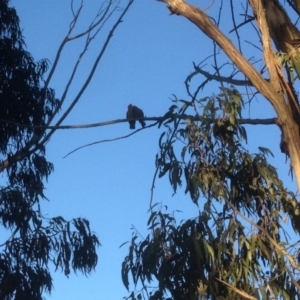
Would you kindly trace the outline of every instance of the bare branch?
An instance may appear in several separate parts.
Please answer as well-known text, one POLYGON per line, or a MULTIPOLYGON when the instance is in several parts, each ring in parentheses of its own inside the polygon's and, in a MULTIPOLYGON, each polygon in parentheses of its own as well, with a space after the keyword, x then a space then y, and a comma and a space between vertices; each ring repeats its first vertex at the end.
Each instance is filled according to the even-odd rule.
POLYGON ((238 51, 230 40, 221 32, 219 28, 215 26, 208 16, 200 9, 194 6, 189 4, 182 0, 163 0, 163 2, 167 3, 169 10, 174 14, 182 15, 188 19, 198 27, 203 32, 211 39, 218 44, 220 48, 224 50, 224 51, 232 61, 247 77, 256 88, 274 105, 280 103, 282 99, 281 95, 277 93, 271 83, 265 82, 261 75, 257 71, 249 61, 238 51))
MULTIPOLYGON (((253 86, 251 82, 248 80, 240 80, 234 79, 231 77, 217 75, 211 74, 210 73, 203 70, 199 67, 194 64, 195 72, 191 73, 193 74, 193 76, 198 73, 203 75, 209 80, 215 80, 219 82, 225 82, 233 85, 240 86, 253 86)), ((191 76, 190 74, 189 78, 191 76)))
POLYGON ((275 110, 278 118, 278 122, 286 140, 291 162, 295 172, 298 186, 300 189, 300 136, 299 121, 300 117, 299 104, 296 105, 295 96, 291 87, 285 78, 281 67, 276 59, 271 47, 268 35, 268 25, 266 22, 265 10, 262 5, 266 3, 271 7, 270 12, 274 14, 272 11, 273 0, 264 1, 260 0, 249 0, 255 14, 259 11, 258 22, 258 26, 261 26, 260 30, 263 34, 263 43, 264 48, 266 64, 271 78, 270 82, 265 81, 262 76, 246 58, 239 52, 231 41, 211 20, 201 9, 190 4, 183 0, 162 0, 167 6, 171 14, 182 15, 196 25, 200 30, 223 50, 229 58, 263 96, 271 103, 275 110), (291 107, 292 105, 297 107, 291 107))
POLYGON ((92 146, 98 144, 106 142, 110 142, 119 140, 127 138, 135 134, 140 131, 145 129, 148 128, 155 126, 157 124, 152 124, 142 128, 138 129, 131 133, 127 135, 111 139, 102 140, 90 143, 79 147, 73 150, 64 156, 63 158, 65 158, 71 154, 77 151, 86 147, 92 146))
POLYGON ((231 33, 235 31, 238 31, 239 28, 247 24, 248 23, 253 21, 254 19, 255 21, 254 17, 252 17, 245 20, 245 21, 240 24, 236 26, 231 30, 228 32, 231 33))
POLYGON ((230 0, 231 12, 232 21, 235 29, 235 33, 237 37, 239 48, 240 52, 242 53, 241 41, 240 36, 238 30, 238 28, 236 24, 234 10, 233 4, 232 0, 230 0))
MULTIPOLYGON (((147 121, 156 121, 155 125, 168 119, 175 119, 184 120, 189 119, 193 121, 204 121, 207 123, 209 120, 199 116, 195 116, 184 114, 170 114, 170 115, 159 117, 149 117, 134 119, 118 119, 107 121, 94 123, 82 124, 68 125, 42 126, 38 126, 16 123, 12 121, 4 120, 0 119, 0 123, 8 123, 13 124, 18 127, 36 128, 51 129, 59 130, 66 129, 84 129, 112 125, 120 123, 126 123, 130 120, 134 120, 138 121, 142 120, 147 121)), ((252 119, 249 118, 245 119, 238 119, 238 123, 242 125, 279 125, 276 118, 258 119, 252 119)))
MULTIPOLYGON (((70 37, 70 35, 75 26, 82 8, 82 4, 80 7, 76 16, 70 25, 70 29, 67 35, 63 41, 58 51, 52 68, 46 82, 46 88, 50 81, 53 74, 57 66, 59 59, 61 53, 66 43, 78 38, 84 35, 84 34, 88 34, 85 45, 83 51, 79 55, 77 61, 74 66, 71 75, 62 95, 60 102, 60 107, 57 108, 53 115, 53 118, 49 119, 48 124, 46 125, 50 125, 56 115, 63 104, 66 98, 69 89, 76 73, 77 69, 79 65, 82 60, 82 58, 88 49, 89 45, 99 32, 106 21, 112 14, 116 10, 114 9, 109 13, 110 8, 112 3, 110 0, 104 11, 103 15, 100 19, 96 24, 92 25, 94 21, 92 21, 91 25, 85 32, 85 33, 74 37, 70 37), (90 36, 91 31, 102 22, 103 22, 95 32, 91 38, 90 36)), ((98 14, 94 17, 97 18, 98 14)), ((101 8, 103 6, 103 2, 102 4, 101 8)))
MULTIPOLYGON (((104 1, 102 4, 99 10, 99 11, 92 22, 89 28, 81 33, 78 34, 74 36, 68 36, 68 41, 71 41, 82 37, 83 36, 88 34, 101 23, 105 23, 105 19, 107 19, 107 17, 106 17, 113 2, 114 1, 109 1, 108 5, 107 6, 102 13, 102 11, 101 11, 104 4, 104 1), (97 18, 102 15, 98 21, 96 21, 97 18)), ((117 6, 115 6, 115 7, 111 13, 110 12, 110 16, 112 12, 116 10, 117 6)))
MULTIPOLYGON (((70 28, 66 36, 59 47, 55 57, 54 62, 47 78, 45 82, 45 88, 46 90, 49 85, 49 81, 50 82, 56 68, 61 54, 64 47, 68 40, 68 38, 72 31, 78 19, 83 6, 83 4, 81 1, 81 5, 75 14, 75 16, 73 11, 74 18, 70 24, 70 28)), ((73 5, 72 8, 73 10, 73 5)))
MULTIPOLYGON (((60 101, 60 107, 58 107, 54 114, 55 117, 60 108, 63 104, 66 98, 70 87, 76 74, 77 70, 78 67, 82 60, 82 58, 85 54, 88 49, 88 47, 92 41, 97 35, 106 21, 107 21, 115 10, 115 9, 106 16, 108 9, 104 13, 106 17, 103 23, 91 37, 89 31, 87 36, 83 51, 79 54, 77 61, 74 66, 73 69, 73 70, 64 90, 62 97, 60 101)), ((70 107, 72 107, 73 103, 76 99, 76 96, 72 103, 71 103, 70 107)), ((49 124, 51 123, 52 119, 50 119, 48 123, 49 124)))
MULTIPOLYGON (((93 76, 98 64, 102 57, 115 31, 118 26, 122 21, 122 19, 130 7, 134 0, 128 0, 128 3, 126 7, 119 17, 110 31, 102 48, 99 54, 96 58, 93 66, 87 78, 79 92, 72 103, 59 120, 54 127, 50 128, 50 124, 54 117, 58 112, 58 110, 55 111, 53 118, 48 121, 46 127, 40 127, 44 129, 39 136, 33 136, 31 140, 27 144, 8 159, 5 160, 0 163, 0 172, 12 165, 23 158, 32 154, 48 141, 51 136, 55 131, 57 125, 58 127, 70 112, 81 97, 86 88, 89 84, 93 76), (47 129, 47 125, 50 131, 45 135, 47 129)), ((75 26, 81 12, 83 5, 83 1, 78 9, 75 14, 73 7, 73 2, 71 8, 74 17, 72 22, 70 24, 70 28, 67 35, 59 47, 56 56, 54 63, 45 82, 44 88, 45 92, 53 75, 55 71, 62 51, 65 45, 69 40, 70 35, 75 26)), ((70 84, 78 65, 78 61, 75 65, 69 81, 69 85, 70 84)), ((90 42, 94 36, 88 36, 86 41, 90 42)), ((87 32, 90 33, 93 28, 95 28, 93 24, 87 32)), ((109 0, 109 5, 115 1, 109 0)), ((67 84, 66 91, 68 90, 69 86, 67 84)), ((98 21, 98 25, 102 23, 98 21)), ((100 30, 98 29, 95 34, 100 30)), ((19 126, 23 126, 20 123, 19 126)))
MULTIPOLYGON (((63 115, 56 124, 56 126, 59 126, 68 115, 77 103, 85 90, 89 84, 102 57, 115 31, 122 21, 123 18, 126 13, 132 4, 134 0, 129 0, 129 1, 126 7, 123 12, 118 19, 109 33, 104 44, 99 54, 96 59, 92 68, 86 80, 81 89, 69 107, 64 113, 63 115)), ((46 142, 56 130, 52 129, 41 142, 42 144, 46 142)))

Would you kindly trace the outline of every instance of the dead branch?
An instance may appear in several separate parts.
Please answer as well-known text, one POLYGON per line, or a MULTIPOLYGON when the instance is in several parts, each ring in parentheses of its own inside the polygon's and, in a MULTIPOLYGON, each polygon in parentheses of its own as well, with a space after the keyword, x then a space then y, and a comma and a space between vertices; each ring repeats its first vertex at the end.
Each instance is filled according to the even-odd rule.
MULTIPOLYGON (((106 39, 97 57, 91 70, 81 88, 79 92, 70 105, 65 111, 60 119, 56 123, 51 129, 50 125, 53 120, 54 116, 58 114, 58 108, 54 113, 53 118, 49 120, 46 127, 42 127, 44 129, 39 136, 33 136, 31 140, 27 144, 8 159, 1 162, 0 167, 0 172, 27 156, 31 155, 46 143, 50 138, 57 128, 69 114, 79 100, 92 79, 96 69, 113 35, 117 28, 121 23, 123 18, 134 1, 135 0, 128 0, 128 3, 108 34, 106 39), (46 133, 46 132, 49 127, 50 131, 46 133)), ((45 91, 48 86, 51 79, 56 69, 61 54, 67 42, 83 36, 87 34, 86 44, 75 65, 71 74, 68 84, 66 86, 62 101, 65 99, 67 92, 75 74, 81 57, 86 52, 87 46, 99 32, 103 24, 111 15, 116 9, 109 13, 109 9, 114 0, 110 0, 107 6, 104 10, 100 9, 95 18, 87 30, 78 35, 71 37, 71 34, 77 22, 83 7, 82 3, 75 13, 72 5, 72 10, 74 18, 70 24, 70 27, 68 33, 59 47, 53 65, 45 82, 45 91), (92 36, 91 31, 98 26, 100 26, 92 36)))
MULTIPOLYGON (((209 80, 214 80, 219 82, 223 82, 237 86, 253 86, 251 82, 247 80, 238 80, 231 77, 223 76, 213 74, 209 74, 211 73, 205 71, 199 67, 194 64, 195 71, 193 74, 193 75, 198 74, 200 74, 204 76, 209 80)), ((191 76, 190 74, 189 78, 191 76)))
POLYGON ((65 158, 75 152, 81 149, 92 146, 98 144, 107 142, 111 142, 127 138, 139 132, 140 131, 145 129, 151 127, 155 126, 157 124, 152 124, 142 128, 138 129, 131 133, 123 136, 111 139, 102 140, 94 142, 87 144, 84 145, 77 148, 66 154, 63 158, 65 158))
MULTIPOLYGON (((104 43, 100 52, 95 60, 94 64, 87 78, 82 87, 73 101, 69 107, 64 113, 63 115, 56 124, 56 126, 59 126, 68 115, 77 103, 81 97, 85 90, 89 84, 103 55, 115 31, 120 24, 121 24, 126 13, 128 11, 134 0, 129 0, 128 4, 110 31, 104 43)), ((51 136, 54 132, 55 131, 54 129, 48 133, 46 137, 41 141, 41 143, 45 143, 51 136)))
MULTIPOLYGON (((120 123, 126 123, 130 120, 134 120, 139 121, 139 120, 150 121, 156 121, 154 125, 155 125, 169 119, 175 119, 184 120, 188 119, 192 121, 205 121, 207 124, 208 120, 200 116, 195 116, 184 114, 168 114, 167 116, 157 117, 148 117, 136 119, 117 119, 108 121, 93 123, 84 124, 66 125, 58 125, 50 126, 52 125, 47 126, 47 125, 43 126, 23 124, 17 123, 11 121, 5 120, 0 119, 0 123, 8 123, 13 124, 17 127, 35 128, 52 129, 56 130, 77 129, 83 129, 99 127, 112 125, 120 123)), ((253 119, 247 118, 245 119, 239 119, 238 122, 241 125, 279 125, 276 118, 258 119, 259 118, 253 119)))

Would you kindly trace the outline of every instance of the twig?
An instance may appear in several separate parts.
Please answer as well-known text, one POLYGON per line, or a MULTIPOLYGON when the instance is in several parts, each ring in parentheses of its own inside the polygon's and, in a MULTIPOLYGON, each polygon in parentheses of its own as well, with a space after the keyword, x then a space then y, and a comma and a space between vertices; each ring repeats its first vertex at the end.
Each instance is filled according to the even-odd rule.
POLYGON ((199 67, 195 65, 194 66, 196 72, 194 73, 196 74, 198 73, 203 75, 209 80, 215 80, 219 82, 225 82, 233 85, 240 86, 253 86, 253 84, 248 80, 240 80, 234 79, 231 77, 217 75, 211 74, 210 73, 203 70, 199 67))
MULTIPOLYGON (((120 23, 121 23, 124 16, 132 4, 134 0, 129 0, 128 4, 118 19, 109 33, 103 46, 99 54, 96 59, 91 71, 82 87, 70 106, 69 107, 64 113, 63 115, 56 124, 56 126, 59 126, 68 115, 77 103, 81 97, 83 93, 89 84, 103 55, 108 45, 110 40, 113 36, 114 32, 120 23)), ((52 129, 41 142, 43 145, 50 138, 55 131, 55 129, 52 129)))
MULTIPOLYGON (((98 64, 102 57, 106 49, 113 34, 118 26, 122 21, 122 19, 130 7, 134 0, 128 0, 128 4, 110 31, 102 48, 99 54, 95 60, 94 64, 85 82, 79 92, 75 98, 72 103, 59 120, 54 127, 50 128, 50 124, 53 120, 53 119, 57 114, 58 110, 55 110, 52 118, 47 121, 47 125, 46 127, 40 126, 45 129, 38 135, 34 135, 28 143, 14 154, 10 158, 5 160, 0 163, 0 172, 19 161, 25 157, 30 155, 36 151, 46 143, 50 138, 57 128, 63 121, 70 112, 81 97, 86 88, 89 84, 93 76, 98 64), (45 134, 47 127, 51 129, 47 134, 45 134)), ((75 26, 78 19, 83 6, 82 0, 79 8, 76 13, 74 13, 73 6, 73 1, 72 4, 71 9, 74 17, 72 22, 70 24, 70 28, 67 35, 59 47, 55 58, 54 63, 45 82, 44 88, 45 92, 53 75, 59 60, 62 51, 65 45, 69 40, 70 35, 75 26)), ((95 27, 93 24, 86 33, 91 31, 95 27)), ((115 1, 110 0, 109 5, 115 1)))
POLYGON ((92 146, 98 144, 106 142, 110 142, 119 140, 127 138, 135 134, 140 131, 150 127, 154 126, 154 123, 143 128, 138 129, 131 133, 127 135, 111 139, 102 140, 90 143, 79 147, 73 150, 64 156, 63 158, 65 158, 75 152, 86 147, 92 146))

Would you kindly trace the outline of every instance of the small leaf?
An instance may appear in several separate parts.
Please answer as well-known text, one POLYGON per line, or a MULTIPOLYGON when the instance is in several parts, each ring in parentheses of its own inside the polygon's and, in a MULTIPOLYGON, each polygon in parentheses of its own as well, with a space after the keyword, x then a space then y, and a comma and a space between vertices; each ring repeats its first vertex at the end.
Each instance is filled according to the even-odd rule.
POLYGON ((159 146, 161 150, 162 148, 162 140, 164 136, 166 133, 167 132, 163 132, 160 137, 159 140, 159 146))
POLYGON ((129 291, 129 281, 128 279, 129 267, 127 262, 128 258, 125 258, 125 259, 122 264, 122 268, 121 273, 122 277, 122 281, 126 289, 129 291))
POLYGON ((263 154, 267 155, 270 154, 273 158, 274 156, 271 150, 267 148, 263 147, 258 147, 258 148, 263 154))
POLYGON ((126 244, 130 242, 128 241, 127 241, 123 243, 118 247, 120 248, 124 246, 126 244))

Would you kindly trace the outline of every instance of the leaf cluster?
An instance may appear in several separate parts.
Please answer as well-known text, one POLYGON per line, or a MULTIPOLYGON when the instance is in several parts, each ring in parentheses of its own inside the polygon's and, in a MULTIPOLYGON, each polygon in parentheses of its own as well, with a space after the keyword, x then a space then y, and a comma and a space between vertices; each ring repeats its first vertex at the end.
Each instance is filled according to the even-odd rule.
POLYGON ((132 238, 129 253, 122 265, 122 275, 125 286, 129 287, 128 275, 131 273, 134 286, 142 285, 142 290, 133 294, 127 299, 136 299, 136 294, 145 299, 213 299, 267 299, 272 296, 288 299, 299 299, 299 265, 297 261, 299 245, 288 245, 289 238, 283 226, 285 218, 290 218, 295 232, 299 231, 297 213, 298 203, 293 193, 287 191, 273 166, 268 163, 267 156, 273 154, 267 148, 259 147, 258 152, 251 155, 243 146, 247 141, 246 129, 240 125, 239 120, 242 116, 243 100, 238 91, 232 88, 222 88, 219 95, 190 102, 185 101, 183 106, 178 108, 178 112, 186 115, 186 109, 192 108, 196 114, 187 116, 185 121, 166 125, 167 129, 161 136, 159 143, 160 151, 156 158, 159 177, 168 175, 174 194, 185 181, 185 191, 199 208, 199 214, 193 219, 186 220, 177 225, 173 216, 151 208, 152 213, 148 222, 150 234, 142 240, 136 232, 132 238))
POLYGON ((0 244, 0 299, 6 300, 43 299, 44 291, 50 293, 52 289, 52 279, 49 269, 51 263, 57 269, 61 269, 67 277, 73 268, 75 272, 79 271, 87 275, 95 268, 98 260, 96 249, 100 244, 97 237, 90 230, 89 222, 85 219, 80 218, 67 221, 61 216, 48 219, 43 216, 40 207, 40 200, 48 200, 44 194, 44 183, 55 168, 45 157, 45 147, 39 141, 45 134, 45 126, 53 117, 60 107, 60 101, 55 98, 54 90, 47 87, 43 77, 48 68, 48 60, 42 60, 36 63, 30 53, 25 50, 25 45, 19 25, 19 19, 14 8, 9 7, 7 0, 0 0, 0 167, 7 172, 5 186, 0 186, 0 225, 11 234, 0 244), (9 167, 4 166, 5 161, 9 163, 9 167))
POLYGON ((36 63, 30 53, 25 50, 25 45, 19 25, 19 20, 15 10, 12 8, 8 7, 8 1, 1 1, 0 21, 1 25, 0 36, 0 148, 1 154, 5 156, 13 153, 18 150, 35 136, 40 137, 42 131, 40 126, 44 126, 53 115, 54 110, 59 106, 59 100, 55 98, 54 90, 43 86, 43 76, 48 68, 48 61, 45 59, 36 63))

